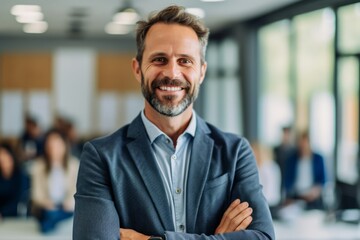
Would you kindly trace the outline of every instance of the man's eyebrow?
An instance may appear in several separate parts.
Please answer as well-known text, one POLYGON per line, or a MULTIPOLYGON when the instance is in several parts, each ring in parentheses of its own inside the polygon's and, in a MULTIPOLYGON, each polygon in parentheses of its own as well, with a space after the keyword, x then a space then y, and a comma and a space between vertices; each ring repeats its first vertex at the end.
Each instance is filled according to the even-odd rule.
POLYGON ((194 59, 196 58, 191 55, 187 54, 179 54, 176 56, 183 58, 189 58, 193 60, 194 59))
POLYGON ((150 54, 149 58, 152 59, 150 58, 159 57, 164 57, 168 55, 162 52, 155 52, 151 54, 150 54))
MULTIPOLYGON (((157 57, 168 57, 168 55, 166 53, 162 52, 155 52, 149 55, 149 59, 151 59, 157 57)), ((195 57, 189 54, 176 54, 176 57, 184 58, 195 59, 195 57)))

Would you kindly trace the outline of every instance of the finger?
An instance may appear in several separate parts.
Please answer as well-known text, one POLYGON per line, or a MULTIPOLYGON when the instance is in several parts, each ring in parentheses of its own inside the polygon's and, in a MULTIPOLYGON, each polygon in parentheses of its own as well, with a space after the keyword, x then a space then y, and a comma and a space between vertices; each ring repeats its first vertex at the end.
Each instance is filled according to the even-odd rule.
POLYGON ((249 210, 249 204, 246 202, 245 202, 238 205, 230 211, 227 215, 223 217, 224 220, 221 226, 222 231, 226 232, 230 231, 234 231, 235 229, 246 217, 250 215, 252 210, 249 210))
POLYGON ((251 216, 248 216, 248 217, 243 220, 245 221, 241 221, 243 222, 234 230, 236 231, 245 230, 251 223, 253 219, 251 216))
POLYGON ((240 199, 235 199, 230 205, 227 209, 224 214, 225 215, 229 214, 234 209, 241 203, 240 199))
POLYGON ((227 215, 225 219, 225 221, 229 222, 230 221, 236 217, 244 211, 249 208, 249 204, 246 202, 244 202, 238 205, 230 211, 227 215))
POLYGON ((241 225, 241 224, 247 217, 251 216, 252 212, 252 208, 246 208, 246 209, 240 212, 237 216, 233 217, 229 224, 228 229, 231 231, 235 231, 237 227, 241 225))
POLYGON ((128 229, 120 228, 120 236, 125 237, 130 233, 130 229, 128 229))
POLYGON ((235 217, 241 213, 242 212, 249 208, 249 206, 248 202, 244 202, 238 205, 228 214, 231 219, 235 217))
POLYGON ((235 199, 230 205, 227 209, 223 215, 223 216, 219 225, 222 225, 224 223, 225 219, 226 216, 235 208, 240 204, 240 199, 235 199))

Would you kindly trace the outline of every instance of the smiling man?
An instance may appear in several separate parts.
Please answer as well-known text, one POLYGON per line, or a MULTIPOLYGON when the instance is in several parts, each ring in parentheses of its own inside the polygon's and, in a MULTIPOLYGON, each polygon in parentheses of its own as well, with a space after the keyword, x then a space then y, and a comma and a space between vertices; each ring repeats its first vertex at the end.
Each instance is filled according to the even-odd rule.
POLYGON ((271 217, 259 183, 255 159, 247 141, 243 138, 223 132, 198 117, 193 109, 193 103, 197 97, 206 72, 205 52, 209 30, 195 17, 185 12, 182 7, 171 6, 149 17, 148 21, 139 21, 137 31, 137 55, 132 64, 135 77, 139 81, 145 100, 145 108, 134 121, 108 136, 90 141, 84 147, 78 176, 73 235, 74 240, 101 239, 124 239, 128 240, 167 239, 171 240, 186 239, 274 239, 274 233, 271 217))

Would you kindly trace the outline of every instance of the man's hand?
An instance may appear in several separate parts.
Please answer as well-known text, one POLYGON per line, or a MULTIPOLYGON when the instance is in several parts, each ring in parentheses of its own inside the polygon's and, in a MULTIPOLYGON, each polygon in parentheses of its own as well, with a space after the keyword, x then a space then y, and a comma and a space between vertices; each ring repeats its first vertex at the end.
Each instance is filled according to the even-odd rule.
POLYGON ((123 240, 148 240, 150 237, 135 231, 131 229, 128 229, 120 228, 120 239, 123 240))
POLYGON ((242 202, 238 199, 234 200, 225 212, 220 223, 215 232, 215 234, 219 234, 224 233, 237 231, 245 229, 249 226, 252 221, 252 217, 251 216, 252 212, 252 208, 250 208, 248 203, 246 202, 240 203, 242 202))

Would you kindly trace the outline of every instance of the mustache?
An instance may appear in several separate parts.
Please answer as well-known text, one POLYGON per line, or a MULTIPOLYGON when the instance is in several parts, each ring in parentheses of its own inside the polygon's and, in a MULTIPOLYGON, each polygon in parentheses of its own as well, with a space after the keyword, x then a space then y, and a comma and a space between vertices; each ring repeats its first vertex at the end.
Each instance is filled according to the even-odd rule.
POLYGON ((162 86, 167 86, 180 87, 186 89, 190 89, 191 85, 189 82, 183 80, 177 79, 171 79, 167 77, 160 79, 158 79, 154 80, 151 84, 152 89, 154 89, 158 88, 162 86))

